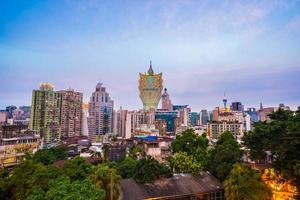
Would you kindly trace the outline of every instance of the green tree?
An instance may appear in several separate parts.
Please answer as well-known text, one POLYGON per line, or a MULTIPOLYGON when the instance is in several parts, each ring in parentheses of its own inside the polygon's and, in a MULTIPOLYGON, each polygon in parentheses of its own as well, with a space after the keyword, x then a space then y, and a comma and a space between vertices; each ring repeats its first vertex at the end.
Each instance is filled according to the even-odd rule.
POLYGON ((300 106, 296 112, 288 111, 280 109, 277 111, 269 115, 272 122, 260 122, 256 124, 254 130, 245 134, 243 139, 244 143, 250 151, 250 155, 253 160, 265 160, 266 154, 267 151, 271 152, 273 158, 273 167, 280 172, 287 179, 293 181, 300 191, 300 123, 300 106))
POLYGON ((243 152, 241 149, 241 147, 235 139, 232 133, 228 131, 226 131, 220 135, 215 148, 211 150, 210 155, 210 160, 208 166, 210 172, 215 176, 222 181, 224 181, 227 176, 230 172, 232 168, 233 165, 241 159, 243 152))
POLYGON ((153 158, 149 156, 147 157, 142 159, 138 161, 138 162, 135 169, 135 173, 133 177, 137 182, 142 183, 153 183, 157 178, 162 177, 168 177, 172 176, 171 169, 163 164, 160 164, 158 161, 153 158))
POLYGON ((92 168, 92 165, 86 162, 84 158, 80 157, 76 157, 71 160, 66 161, 62 168, 63 173, 67 176, 73 181, 78 180, 85 180, 90 173, 92 168))
POLYGON ((7 200, 5 199, 10 199, 11 196, 8 183, 9 177, 9 172, 5 169, 1 169, 0 172, 0 199, 7 200))
POLYGON ((32 158, 34 161, 43 163, 45 165, 53 164, 55 161, 59 160, 63 160, 67 158, 67 150, 64 148, 52 148, 50 149, 46 149, 38 150, 32 157, 32 158))
POLYGON ((176 139, 172 142, 171 147, 172 152, 175 153, 181 152, 185 152, 189 155, 192 155, 196 160, 200 162, 202 166, 206 166, 208 161, 207 147, 209 142, 206 136, 206 134, 204 134, 200 136, 195 133, 193 129, 189 129, 184 131, 180 134, 176 136, 176 139))
POLYGON ((106 195, 105 199, 110 200, 112 195, 113 195, 113 199, 118 199, 120 194, 120 183, 121 177, 118 173, 117 169, 113 168, 106 164, 101 164, 97 166, 93 169, 93 170, 89 177, 92 182, 99 188, 103 188, 105 190, 107 195, 106 195), (112 194, 111 193, 112 190, 112 194))
POLYGON ((134 159, 131 157, 127 157, 122 161, 121 161, 117 167, 120 175, 121 175, 121 177, 125 179, 126 178, 134 177, 133 176, 135 172, 135 169, 138 162, 138 161, 134 159))
POLYGON ((225 195, 227 200, 259 200, 270 199, 272 196, 271 190, 269 189, 265 183, 261 181, 260 174, 258 173, 247 165, 246 164, 236 163, 231 171, 228 177, 224 182, 225 195))
POLYGON ((179 153, 175 153, 170 159, 170 165, 173 170, 177 173, 190 173, 198 176, 203 168, 199 162, 192 156, 190 156, 185 152, 177 152, 179 153))
POLYGON ((91 200, 104 200, 105 195, 105 191, 96 187, 91 181, 87 179, 82 181, 73 181, 73 182, 67 177, 63 176, 61 177, 56 179, 51 182, 49 190, 46 192, 39 190, 34 191, 27 199, 28 200, 86 200, 84 199, 91 200))
POLYGON ((139 156, 143 156, 143 152, 144 152, 142 147, 140 146, 133 146, 130 150, 129 154, 130 156, 131 157, 135 159, 139 158, 139 156))

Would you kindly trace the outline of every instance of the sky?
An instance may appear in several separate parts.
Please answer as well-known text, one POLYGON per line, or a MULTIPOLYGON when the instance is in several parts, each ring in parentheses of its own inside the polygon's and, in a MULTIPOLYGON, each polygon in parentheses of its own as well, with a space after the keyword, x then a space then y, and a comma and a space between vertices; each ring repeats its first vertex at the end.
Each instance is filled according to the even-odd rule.
POLYGON ((142 108, 138 90, 138 73, 148 71, 150 59, 155 73, 163 72, 164 87, 168 89, 173 104, 189 104, 193 111, 204 109, 211 109, 222 104, 222 99, 225 91, 229 102, 240 101, 247 107, 258 107, 260 102, 265 106, 276 106, 280 103, 284 103, 294 108, 300 105, 300 0, 221 1, 206 0, 44 0, 0 0, 0 109, 8 105, 31 105, 32 89, 38 89, 41 82, 49 82, 55 84, 55 91, 70 88, 84 93, 84 100, 88 101, 98 82, 102 82, 115 102, 115 108, 138 109, 142 108))

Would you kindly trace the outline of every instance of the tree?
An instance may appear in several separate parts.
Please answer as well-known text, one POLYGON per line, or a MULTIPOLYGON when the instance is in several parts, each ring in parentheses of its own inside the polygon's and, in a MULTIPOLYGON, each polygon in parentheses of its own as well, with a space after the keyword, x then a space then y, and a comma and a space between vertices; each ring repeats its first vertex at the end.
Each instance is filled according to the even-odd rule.
POLYGON ((143 153, 143 148, 140 146, 133 146, 130 150, 129 154, 130 156, 131 157, 135 159, 139 158, 139 157, 144 155, 142 155, 143 153))
POLYGON ((236 163, 233 167, 228 177, 224 182, 225 195, 227 200, 259 200, 270 199, 272 196, 271 190, 269 189, 265 183, 261 181, 260 174, 258 173, 247 165, 246 164, 236 163))
POLYGON ((121 176, 120 176, 115 168, 111 168, 109 165, 105 164, 101 164, 97 166, 96 166, 93 170, 89 177, 89 178, 98 188, 102 188, 106 191, 106 195, 105 199, 110 200, 111 198, 111 194, 113 197, 113 199, 118 199, 120 194, 120 184, 121 176))
POLYGON ((178 173, 190 173, 198 176, 203 168, 199 162, 192 156, 190 154, 190 156, 185 152, 177 152, 179 153, 175 153, 170 159, 170 165, 173 170, 178 173))
POLYGON ((300 121, 300 106, 296 112, 288 111, 281 109, 269 115, 271 122, 262 122, 255 124, 254 130, 245 134, 243 139, 244 143, 250 151, 250 155, 252 159, 257 160, 265 160, 267 150, 272 154, 273 160, 272 164, 274 168, 280 172, 283 177, 294 182, 300 192, 300 189, 300 121))
POLYGON ((45 165, 53 164, 55 161, 59 160, 63 160, 67 158, 67 150, 64 148, 53 148, 49 149, 45 149, 39 150, 32 156, 32 159, 36 162, 40 162, 44 164, 45 165))
POLYGON ((182 152, 186 152, 188 155, 192 155, 196 160, 200 162, 202 166, 206 166, 208 161, 207 147, 209 142, 205 134, 204 134, 200 136, 195 133, 193 129, 189 129, 184 131, 180 134, 176 136, 176 139, 172 142, 171 147, 172 152, 175 153, 182 152))
POLYGON ((8 198, 12 195, 8 192, 10 192, 8 188, 9 172, 5 169, 1 169, 0 172, 0 199, 5 199, 3 200, 10 199, 8 198))
POLYGON ((226 131, 220 135, 215 148, 211 150, 210 156, 210 160, 208 166, 210 172, 215 176, 222 181, 224 181, 227 176, 230 172, 232 168, 233 165, 241 159, 243 152, 241 149, 241 147, 235 139, 232 133, 228 131, 226 131))
POLYGON ((138 162, 135 169, 135 173, 133 177, 137 182, 142 183, 153 183, 157 178, 162 177, 168 177, 172 176, 172 172, 171 172, 170 168, 163 164, 161 164, 156 160, 153 158, 149 156, 147 157, 142 159, 138 161, 138 162))
POLYGON ((134 177, 133 176, 135 172, 135 169, 138 162, 138 161, 134 159, 131 157, 127 157, 122 161, 121 161, 117 167, 120 175, 121 175, 121 177, 125 179, 126 178, 134 177))
POLYGON ((181 134, 177 135, 175 140, 173 141, 171 146, 172 152, 176 153, 179 152, 185 152, 191 155, 195 154, 198 148, 205 149, 208 147, 208 140, 206 137, 206 135, 199 136, 195 133, 193 129, 189 129, 184 131, 181 134))
POLYGON ((78 180, 73 182, 67 177, 63 176, 54 180, 50 183, 50 187, 48 191, 46 192, 39 190, 34 191, 27 199, 28 200, 86 200, 84 199, 93 200, 104 200, 105 195, 105 191, 96 187, 90 180, 86 179, 82 181, 78 181, 78 180))
POLYGON ((69 177, 70 177, 71 180, 85 180, 90 173, 92 168, 92 165, 88 163, 86 163, 85 159, 81 157, 75 157, 74 159, 70 160, 67 161, 63 166, 62 170, 65 175, 69 177))

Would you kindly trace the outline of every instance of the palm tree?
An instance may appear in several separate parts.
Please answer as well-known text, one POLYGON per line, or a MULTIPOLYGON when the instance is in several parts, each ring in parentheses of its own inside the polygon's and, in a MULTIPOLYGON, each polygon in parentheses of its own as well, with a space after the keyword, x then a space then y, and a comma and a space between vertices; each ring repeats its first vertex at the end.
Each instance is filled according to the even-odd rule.
POLYGON ((90 179, 100 188, 104 189, 106 192, 106 198, 107 200, 118 199, 120 194, 120 184, 121 176, 118 174, 116 169, 110 167, 106 164, 101 164, 96 167, 95 168, 93 173, 91 174, 90 179))

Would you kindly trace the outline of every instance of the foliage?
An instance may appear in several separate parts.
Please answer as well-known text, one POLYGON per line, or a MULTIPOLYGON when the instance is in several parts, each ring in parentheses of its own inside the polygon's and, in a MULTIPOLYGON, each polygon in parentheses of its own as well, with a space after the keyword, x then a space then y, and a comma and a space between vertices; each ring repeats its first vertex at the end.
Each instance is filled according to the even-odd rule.
POLYGON ((135 173, 133 177, 137 182, 142 183, 153 183, 157 178, 162 177, 168 177, 172 176, 172 173, 169 167, 165 166, 165 165, 160 163, 156 160, 153 158, 148 156, 148 157, 142 159, 138 161, 138 162, 135 169, 135 173))
POLYGON ((254 130, 245 134, 243 139, 244 143, 250 150, 250 155, 252 159, 257 160, 265 160, 267 151, 271 152, 273 159, 273 167, 281 172, 284 177, 295 182, 299 191, 300 187, 300 120, 300 106, 296 112, 288 111, 280 109, 277 111, 269 115, 271 122, 260 122, 256 124, 254 130))
POLYGON ((45 165, 53 164, 55 161, 59 160, 63 160, 67 158, 67 150, 63 148, 49 148, 51 149, 46 149, 38 150, 32 157, 32 159, 36 162, 40 162, 44 164, 45 165))
POLYGON ((6 198, 9 199, 24 199, 31 194, 34 189, 39 188, 42 190, 48 189, 49 181, 57 177, 61 174, 57 168, 53 166, 46 166, 41 163, 37 163, 31 160, 25 160, 14 168, 10 176, 6 178, 5 188, 6 198))
POLYGON ((140 158, 138 157, 142 156, 143 152, 143 148, 140 146, 133 146, 130 150, 129 154, 130 156, 131 157, 135 159, 140 158))
POLYGON ((92 166, 91 164, 86 163, 85 159, 81 157, 75 157, 74 159, 70 160, 67 161, 63 166, 62 170, 65 175, 69 177, 70 177, 71 180, 83 180, 90 174, 92 166))
POLYGON ((175 153, 170 159, 170 165, 173 170, 177 173, 190 173, 198 176, 203 168, 199 162, 192 156, 190 156, 185 152, 177 152, 179 153, 175 153))
POLYGON ((93 185, 91 181, 87 179, 82 181, 74 181, 72 182, 70 178, 64 176, 53 180, 50 184, 50 189, 46 192, 39 190, 34 191, 27 199, 28 200, 62 200, 86 200, 84 199, 93 200, 103 200, 105 196, 105 194, 104 190, 98 188, 94 185, 93 185))
POLYGON ((7 182, 9 179, 9 172, 5 169, 1 169, 0 172, 0 199, 6 199, 11 195, 7 192, 9 192, 7 188, 8 187, 7 182))
POLYGON ((210 155, 209 167, 209 171, 215 176, 222 181, 227 177, 231 170, 233 165, 241 159, 243 153, 241 149, 241 147, 235 139, 232 133, 228 131, 226 131, 220 135, 215 148, 211 150, 210 155))
POLYGON ((208 161, 207 147, 209 142, 205 134, 204 134, 200 136, 195 133, 193 129, 189 129, 184 131, 180 134, 176 136, 176 139, 172 142, 171 147, 173 153, 184 152, 186 152, 188 155, 192 155, 197 161, 199 161, 202 166, 206 166, 208 161))
POLYGON ((131 157, 127 157, 122 161, 121 161, 117 167, 120 175, 121 175, 121 177, 125 179, 125 178, 129 178, 134 176, 136 166, 138 162, 138 161, 134 159, 131 157))
POLYGON ((99 188, 103 188, 106 192, 106 194, 107 194, 105 199, 107 199, 109 200, 111 196, 111 188, 112 186, 113 195, 113 199, 118 199, 120 194, 120 184, 121 176, 120 176, 115 168, 111 168, 109 165, 105 164, 101 164, 99 165, 93 169, 93 171, 89 177, 92 182, 99 188))
POLYGON ((247 165, 246 164, 236 163, 230 173, 228 177, 224 182, 224 186, 226 199, 231 200, 259 200, 270 199, 272 196, 271 190, 267 187, 265 183, 261 181, 260 174, 258 173, 247 165))

